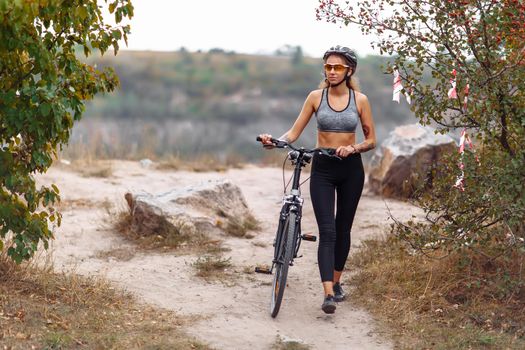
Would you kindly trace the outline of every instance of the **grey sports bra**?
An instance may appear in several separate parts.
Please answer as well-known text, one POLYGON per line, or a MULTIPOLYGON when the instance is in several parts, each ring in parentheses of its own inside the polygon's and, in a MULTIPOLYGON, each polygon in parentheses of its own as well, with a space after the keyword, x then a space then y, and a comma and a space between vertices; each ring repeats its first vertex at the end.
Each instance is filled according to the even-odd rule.
POLYGON ((317 120, 317 127, 319 131, 336 132, 345 132, 354 133, 359 119, 355 99, 355 94, 353 90, 349 89, 350 90, 348 103, 345 109, 341 111, 334 110, 330 105, 328 99, 328 88, 323 89, 320 105, 315 113, 317 120), (353 99, 354 103, 351 103, 353 99))

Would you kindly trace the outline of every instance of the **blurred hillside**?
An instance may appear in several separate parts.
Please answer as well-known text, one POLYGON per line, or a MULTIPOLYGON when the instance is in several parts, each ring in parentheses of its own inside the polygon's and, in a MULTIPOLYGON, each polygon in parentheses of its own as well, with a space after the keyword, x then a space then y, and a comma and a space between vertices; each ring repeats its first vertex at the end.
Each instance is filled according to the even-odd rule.
MULTIPOLYGON (((273 56, 244 55, 217 49, 206 52, 191 53, 183 49, 176 52, 151 52, 121 51, 117 56, 107 55, 89 60, 100 69, 106 66, 113 66, 120 78, 121 88, 113 94, 98 97, 88 104, 83 120, 75 126, 70 146, 71 150, 89 147, 100 157, 126 158, 163 156, 170 154, 189 157, 198 154, 211 153, 222 158, 231 153, 245 158, 263 156, 254 140, 257 133, 268 132, 278 137, 289 128, 297 116, 308 93, 317 87, 322 78, 321 59, 303 56, 300 47, 289 47, 287 51, 279 51, 273 56)), ((392 101, 392 76, 383 74, 381 69, 384 59, 376 56, 368 56, 359 60, 357 74, 363 91, 370 99, 380 142, 394 126, 410 122, 412 114, 404 101, 399 105, 392 101)), ((313 119, 297 144, 311 146, 315 145, 315 122, 313 119)))

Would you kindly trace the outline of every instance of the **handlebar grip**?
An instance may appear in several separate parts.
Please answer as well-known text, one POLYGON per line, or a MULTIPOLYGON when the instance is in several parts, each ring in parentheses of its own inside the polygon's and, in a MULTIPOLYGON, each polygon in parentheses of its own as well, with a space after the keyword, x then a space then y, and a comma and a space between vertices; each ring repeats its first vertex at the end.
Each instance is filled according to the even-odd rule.
MULTIPOLYGON (((278 142, 283 142, 280 140, 272 137, 271 139, 270 137, 270 141, 275 144, 280 143, 278 142)), ((262 140, 263 139, 259 136, 257 136, 256 138, 256 142, 257 141, 261 142, 262 140)))
MULTIPOLYGON (((272 137, 271 139, 270 137, 270 141, 275 147, 279 148, 283 148, 289 145, 288 144, 286 141, 284 141, 280 140, 272 137)), ((255 141, 262 142, 262 138, 260 136, 257 136, 255 141)), ((263 145, 266 146, 266 145, 267 144, 263 145)))

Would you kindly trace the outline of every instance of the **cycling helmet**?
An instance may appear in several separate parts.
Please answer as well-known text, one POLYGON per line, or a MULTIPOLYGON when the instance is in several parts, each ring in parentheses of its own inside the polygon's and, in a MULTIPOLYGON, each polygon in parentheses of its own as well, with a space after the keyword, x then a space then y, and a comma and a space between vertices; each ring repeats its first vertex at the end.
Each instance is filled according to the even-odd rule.
POLYGON ((325 59, 332 54, 336 54, 344 57, 348 62, 351 67, 353 67, 354 72, 355 72, 357 65, 357 56, 355 52, 351 49, 347 47, 343 47, 339 45, 336 46, 331 48, 325 52, 323 56, 323 60, 327 60, 325 59))

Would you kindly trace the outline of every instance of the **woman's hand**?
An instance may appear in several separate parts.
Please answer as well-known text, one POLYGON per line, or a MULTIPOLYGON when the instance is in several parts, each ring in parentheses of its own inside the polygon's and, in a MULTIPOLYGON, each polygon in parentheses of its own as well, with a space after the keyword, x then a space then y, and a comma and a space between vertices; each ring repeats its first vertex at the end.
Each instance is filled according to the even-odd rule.
POLYGON ((275 147, 275 146, 271 141, 272 135, 268 134, 260 134, 259 136, 261 139, 261 143, 262 143, 264 148, 269 149, 271 149, 275 147))
POLYGON ((356 149, 353 145, 350 145, 346 146, 341 146, 336 149, 336 155, 340 157, 346 157, 352 154, 358 153, 356 149))

